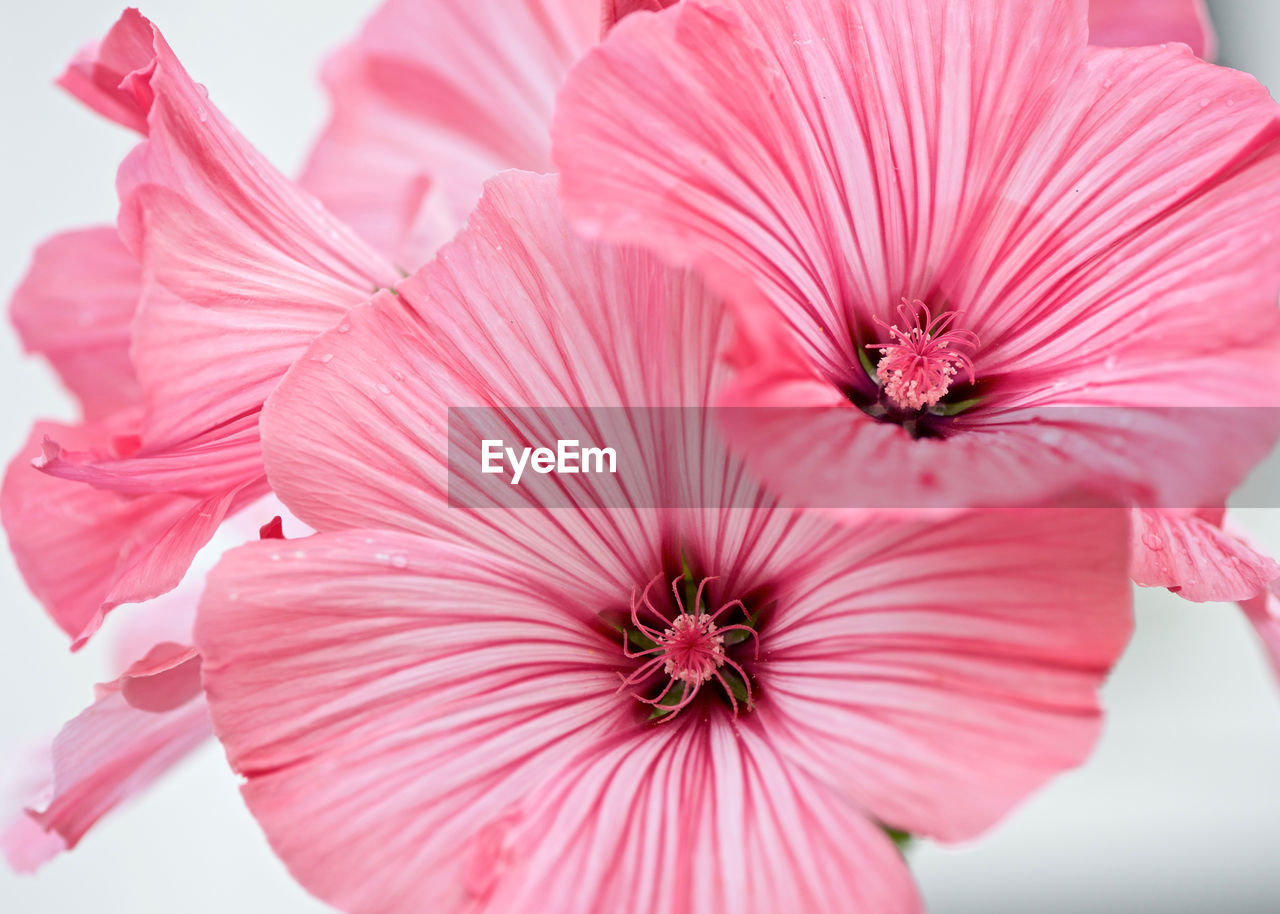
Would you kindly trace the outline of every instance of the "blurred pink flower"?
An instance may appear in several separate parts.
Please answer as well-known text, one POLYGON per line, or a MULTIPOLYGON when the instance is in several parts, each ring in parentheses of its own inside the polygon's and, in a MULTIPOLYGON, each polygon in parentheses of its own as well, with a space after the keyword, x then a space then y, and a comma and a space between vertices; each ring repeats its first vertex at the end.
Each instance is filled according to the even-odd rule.
POLYGON ((600 0, 386 0, 354 40, 327 60, 322 74, 332 102, 332 116, 303 173, 300 183, 395 262, 410 272, 420 266, 463 225, 487 178, 510 167, 540 172, 551 171, 549 129, 555 95, 572 64, 596 42, 600 28, 600 0))
POLYGON ((1153 507, 1218 505, 1275 440, 1280 392, 1280 246, 1273 240, 1280 209, 1280 109, 1251 76, 1205 64, 1177 46, 1130 49, 1086 48, 1086 4, 836 0, 714 2, 686 0, 660 13, 629 15, 574 69, 560 97, 552 138, 570 221, 593 237, 643 245, 675 264, 697 266, 734 307, 742 338, 734 359, 743 370, 721 402, 746 407, 730 431, 759 477, 801 503, 826 507, 1043 503, 1073 489, 1153 507), (934 352, 921 371, 929 386, 916 397, 896 396, 870 355, 911 331, 927 311, 953 313, 949 330, 965 337, 963 368, 934 352), (1229 407, 1262 407, 1243 417, 1229 407))
POLYGON ((844 524, 778 507, 749 481, 702 414, 727 368, 713 355, 729 334, 725 312, 692 275, 664 270, 649 256, 581 241, 559 219, 553 178, 508 173, 492 182, 467 227, 432 263, 319 339, 271 397, 264 414, 264 450, 273 486, 318 536, 233 550, 210 577, 196 629, 215 729, 273 846, 308 890, 351 914, 445 912, 919 911, 904 863, 877 822, 951 841, 977 834, 1052 774, 1083 759, 1098 733, 1097 688, 1129 635, 1123 511, 973 512, 943 523, 865 512, 844 524), (649 441, 652 406, 683 406, 695 414, 654 451, 641 483, 604 508, 605 490, 566 488, 571 505, 452 509, 447 499, 447 407, 522 404, 572 407, 585 423, 600 415, 588 407, 622 407, 620 426, 649 441), (719 510, 658 508, 682 485, 709 499, 730 491, 747 507, 719 510))

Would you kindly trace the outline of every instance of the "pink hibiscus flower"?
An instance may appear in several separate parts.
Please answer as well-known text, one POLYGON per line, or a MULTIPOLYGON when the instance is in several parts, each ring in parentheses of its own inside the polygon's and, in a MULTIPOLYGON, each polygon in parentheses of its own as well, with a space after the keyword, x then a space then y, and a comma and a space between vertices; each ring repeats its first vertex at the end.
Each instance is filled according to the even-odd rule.
MULTIPOLYGON (((725 312, 692 275, 664 270, 650 256, 582 241, 558 218, 554 178, 510 174, 492 182, 466 230, 421 272, 351 313, 347 322, 318 340, 272 396, 264 414, 264 446, 271 482, 318 536, 236 549, 213 572, 196 628, 215 728, 272 844, 304 886, 346 912, 551 911, 919 911, 905 865, 878 822, 952 841, 979 832, 1051 774, 1084 758, 1098 731, 1097 688, 1128 634, 1123 511, 974 512, 944 523, 865 513, 845 524, 775 507, 725 451, 704 411, 727 369, 715 355, 729 333, 725 312), (566 484, 571 507, 449 508, 448 405, 500 407, 510 404, 569 406, 587 424, 605 407, 684 406, 693 416, 653 454, 643 481, 611 509, 566 484), (723 510, 653 508, 682 485, 711 498, 731 489, 747 507, 723 510)), ((654 441, 650 410, 622 409, 639 440, 654 441)))
POLYGON ((716 3, 688 0, 661 13, 628 15, 572 73, 561 96, 553 136, 568 214, 590 236, 644 245, 673 263, 697 265, 734 306, 743 340, 735 357, 743 372, 723 402, 744 407, 731 433, 760 477, 802 503, 827 507, 1038 503, 1074 488, 1152 506, 1193 508, 1220 503, 1274 441, 1280 389, 1280 246, 1272 241, 1280 209, 1280 110, 1253 78, 1199 61, 1178 46, 1125 49, 1087 48, 1087 4, 906 0, 891 7, 869 0, 716 3), (1222 407, 1260 407, 1248 415, 1222 407))

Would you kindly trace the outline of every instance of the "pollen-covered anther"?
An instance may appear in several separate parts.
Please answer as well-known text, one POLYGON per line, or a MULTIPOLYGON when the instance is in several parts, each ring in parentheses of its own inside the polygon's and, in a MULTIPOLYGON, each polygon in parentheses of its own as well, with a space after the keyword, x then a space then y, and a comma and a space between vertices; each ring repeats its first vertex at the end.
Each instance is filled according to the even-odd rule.
POLYGON ((636 696, 642 702, 656 706, 662 714, 661 720, 668 720, 693 701, 704 684, 715 678, 722 686, 736 715, 739 700, 725 674, 726 670, 740 682, 748 710, 752 703, 750 680, 744 669, 726 654, 726 633, 743 631, 759 645, 755 629, 749 624, 719 625, 722 616, 734 609, 746 614, 741 600, 728 601, 713 613, 702 612, 704 589, 711 578, 705 578, 699 583, 692 607, 686 607, 681 592, 682 576, 672 580, 671 587, 675 610, 673 616, 661 612, 650 599, 650 591, 660 576, 654 578, 631 603, 631 620, 636 637, 653 646, 632 651, 628 632, 623 634, 623 654, 630 659, 642 658, 644 662, 628 676, 624 676, 621 687, 637 689, 657 675, 666 675, 667 683, 655 697, 645 697, 637 691, 636 696), (659 621, 656 626, 641 619, 643 610, 647 619, 659 621))
POLYGON ((875 371, 888 400, 899 409, 916 411, 935 406, 947 394, 958 371, 964 369, 971 384, 976 378, 970 353, 978 344, 977 336, 968 331, 949 329, 958 312, 946 311, 934 318, 924 302, 903 300, 896 311, 906 331, 896 323, 890 327, 877 318, 875 322, 889 331, 890 343, 868 344, 867 348, 877 349, 883 354, 875 371))

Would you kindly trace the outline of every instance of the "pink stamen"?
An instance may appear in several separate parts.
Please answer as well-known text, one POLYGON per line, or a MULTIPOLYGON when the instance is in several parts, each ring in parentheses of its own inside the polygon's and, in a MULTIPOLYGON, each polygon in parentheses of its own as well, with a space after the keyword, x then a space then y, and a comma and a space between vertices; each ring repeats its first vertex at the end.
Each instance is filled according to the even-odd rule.
POLYGON ((935 406, 948 391, 957 372, 963 368, 971 384, 976 378, 970 353, 980 343, 975 334, 965 330, 949 329, 958 312, 946 311, 934 318, 924 302, 903 300, 896 311, 906 330, 901 330, 897 324, 890 326, 877 318, 876 323, 888 330, 892 341, 888 343, 868 344, 866 348, 877 349, 883 354, 875 371, 887 397, 900 410, 917 410, 935 406))
POLYGON ((638 597, 632 595, 631 620, 636 629, 656 645, 636 652, 630 649, 627 634, 623 632, 623 654, 630 659, 648 658, 628 676, 623 677, 619 689, 639 687, 660 672, 667 677, 667 683, 655 698, 636 696, 641 702, 661 707, 667 712, 661 720, 668 720, 693 701, 704 684, 714 678, 719 681, 728 696, 735 715, 738 711, 738 702, 731 687, 720 671, 726 664, 740 677, 747 691, 746 707, 751 708, 751 686, 745 670, 725 654, 725 633, 732 631, 747 631, 755 640, 758 657, 758 635, 750 625, 738 624, 720 627, 715 621, 730 608, 746 609, 740 600, 729 601, 712 614, 701 612, 706 584, 715 578, 704 578, 699 584, 692 609, 684 606, 680 584, 685 580, 683 576, 673 579, 671 587, 676 609, 671 619, 660 612, 648 598, 655 579, 650 581, 638 597), (642 607, 662 620, 664 627, 660 632, 639 621, 642 607), (683 686, 680 700, 672 706, 662 704, 678 681, 683 686))

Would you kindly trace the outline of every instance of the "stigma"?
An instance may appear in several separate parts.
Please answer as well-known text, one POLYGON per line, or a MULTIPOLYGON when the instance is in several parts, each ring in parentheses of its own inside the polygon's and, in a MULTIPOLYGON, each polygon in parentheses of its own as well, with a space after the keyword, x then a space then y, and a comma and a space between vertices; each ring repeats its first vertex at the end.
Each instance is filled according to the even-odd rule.
POLYGON ((866 345, 870 349, 878 349, 882 355, 876 369, 876 376, 888 401, 900 411, 917 411, 934 407, 948 392, 957 373, 963 370, 971 383, 976 379, 971 353, 978 344, 977 336, 968 331, 950 328, 958 312, 946 311, 935 317, 923 302, 903 299, 897 310, 903 329, 896 323, 890 326, 876 318, 876 323, 888 330, 891 342, 866 345))
POLYGON ((655 716, 664 721, 672 719, 695 699, 704 685, 714 680, 721 686, 736 716, 741 696, 748 711, 752 705, 750 678, 742 666, 726 653, 727 639, 738 642, 758 638, 753 626, 745 623, 727 624, 726 615, 736 608, 744 618, 747 611, 740 600, 727 601, 714 612, 705 612, 704 591, 711 578, 701 579, 691 602, 681 594, 683 584, 691 582, 682 575, 671 580, 672 604, 665 614, 656 606, 650 594, 659 577, 652 579, 640 595, 632 595, 630 618, 633 628, 623 632, 623 652, 625 657, 643 661, 629 676, 624 676, 620 690, 629 687, 640 701, 654 706, 655 716), (647 696, 641 690, 651 691, 658 688, 657 695, 647 696), (653 682, 660 677, 666 681, 653 682))

